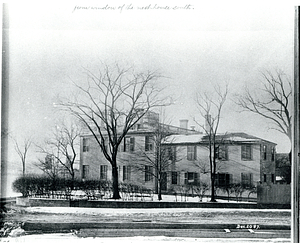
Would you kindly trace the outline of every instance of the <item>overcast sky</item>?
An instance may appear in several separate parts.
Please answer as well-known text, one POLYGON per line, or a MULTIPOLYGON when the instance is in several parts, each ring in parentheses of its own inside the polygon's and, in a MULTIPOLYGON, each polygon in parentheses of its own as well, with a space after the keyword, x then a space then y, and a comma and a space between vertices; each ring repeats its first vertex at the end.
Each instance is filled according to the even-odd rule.
MULTIPOLYGON (((219 132, 241 131, 278 143, 277 152, 288 152, 290 146, 286 137, 275 131, 269 129, 270 123, 250 113, 237 113, 238 109, 231 100, 234 93, 242 93, 246 86, 257 91, 262 80, 261 71, 281 69, 293 80, 293 56, 294 4, 285 0, 280 4, 268 4, 271 2, 242 4, 215 2, 208 4, 203 1, 166 1, 155 6, 155 1, 144 1, 144 5, 136 1, 96 1, 77 4, 66 3, 54 4, 37 3, 9 4, 9 29, 5 32, 9 38, 9 131, 20 141, 27 136, 33 135, 39 141, 53 126, 55 118, 55 104, 57 95, 67 95, 72 89, 71 80, 85 80, 82 67, 93 69, 102 62, 118 62, 133 65, 139 70, 157 70, 166 78, 159 80, 169 87, 167 93, 176 98, 175 105, 167 109, 167 115, 174 125, 179 125, 179 119, 189 119, 192 126, 193 116, 197 116, 194 100, 196 91, 211 91, 211 87, 217 83, 223 84, 228 81, 230 95, 225 105, 219 132), (169 9, 156 9, 167 5, 169 9), (138 9, 138 7, 143 7, 151 9, 138 9)), ((13 153, 13 149, 10 145, 9 161, 21 167, 21 163, 13 153)), ((31 155, 31 160, 35 159, 33 148, 31 155)))

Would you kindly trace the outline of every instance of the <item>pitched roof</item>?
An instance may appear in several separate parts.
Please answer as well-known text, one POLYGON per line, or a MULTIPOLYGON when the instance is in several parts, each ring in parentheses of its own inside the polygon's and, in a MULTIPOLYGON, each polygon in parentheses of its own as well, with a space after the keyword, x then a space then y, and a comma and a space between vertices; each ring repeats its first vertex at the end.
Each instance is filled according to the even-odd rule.
POLYGON ((171 135, 166 138, 163 143, 168 144, 174 144, 191 143, 198 143, 202 142, 202 140, 205 135, 201 134, 194 134, 190 135, 171 135))
MULTIPOLYGON (((260 143, 264 142, 271 143, 275 145, 277 145, 275 143, 244 133, 227 133, 223 134, 217 134, 216 136, 216 140, 218 141, 222 141, 240 143, 260 143)), ((190 135, 172 135, 167 137, 164 142, 166 144, 191 144, 204 143, 208 142, 208 136, 203 134, 194 134, 190 135)))

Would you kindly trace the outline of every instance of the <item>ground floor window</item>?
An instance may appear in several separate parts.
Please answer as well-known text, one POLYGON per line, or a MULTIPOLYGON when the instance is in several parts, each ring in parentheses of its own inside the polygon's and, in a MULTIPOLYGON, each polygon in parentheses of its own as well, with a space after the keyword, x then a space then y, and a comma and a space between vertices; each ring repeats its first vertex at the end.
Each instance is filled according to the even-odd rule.
POLYGON ((273 173, 271 176, 272 183, 275 183, 275 175, 273 173))
POLYGON ((242 186, 247 187, 252 187, 253 183, 253 174, 251 173, 241 173, 241 180, 242 186))
POLYGON ((87 179, 88 178, 89 170, 89 165, 83 165, 82 168, 82 179, 87 179))
POLYGON ((107 180, 107 167, 109 166, 105 165, 100 165, 100 180, 107 180))
POLYGON ((171 182, 173 185, 177 185, 178 183, 178 172, 173 172, 172 171, 171 182))
POLYGON ((145 179, 146 183, 148 181, 152 181, 153 175, 153 167, 151 166, 145 166, 145 179))
POLYGON ((267 175, 265 174, 263 174, 263 182, 267 182, 267 175))
POLYGON ((123 181, 130 180, 131 174, 131 167, 129 166, 123 166, 123 181))
POLYGON ((230 185, 232 180, 232 175, 227 173, 217 173, 215 176, 215 185, 218 186, 222 187, 226 186, 225 187, 230 185))
POLYGON ((193 185, 197 185, 199 181, 199 173, 191 172, 186 172, 185 174, 185 178, 184 182, 187 186, 187 184, 193 185))

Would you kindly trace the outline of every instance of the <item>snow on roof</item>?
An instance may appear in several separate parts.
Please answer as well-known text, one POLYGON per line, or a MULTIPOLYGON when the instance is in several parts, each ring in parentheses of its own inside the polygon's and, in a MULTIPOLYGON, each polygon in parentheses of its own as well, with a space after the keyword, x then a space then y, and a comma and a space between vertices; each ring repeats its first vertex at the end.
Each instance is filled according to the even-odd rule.
POLYGON ((193 134, 191 135, 171 135, 167 137, 163 143, 170 144, 168 143, 173 144, 190 143, 197 143, 201 142, 203 138, 206 135, 200 134, 193 134))
MULTIPOLYGON (((166 144, 178 144, 195 143, 208 142, 207 135, 203 134, 193 134, 191 135, 172 135, 168 136, 164 142, 166 144)), ((233 142, 244 142, 251 143, 268 142, 272 143, 271 142, 251 135, 244 133, 229 133, 225 134, 217 134, 216 136, 216 140, 223 140, 233 142)))

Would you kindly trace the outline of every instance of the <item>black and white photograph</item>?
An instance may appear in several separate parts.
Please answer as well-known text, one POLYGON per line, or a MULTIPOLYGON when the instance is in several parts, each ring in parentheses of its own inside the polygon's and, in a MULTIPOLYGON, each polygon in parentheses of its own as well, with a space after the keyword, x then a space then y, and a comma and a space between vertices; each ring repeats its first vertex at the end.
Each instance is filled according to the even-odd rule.
POLYGON ((7 242, 149 242, 292 242, 299 238, 299 107, 299 56, 300 2, 292 1, 140 1, 97 1, 25 2, 2 3, 1 170, 1 200, 0 241, 7 242))

